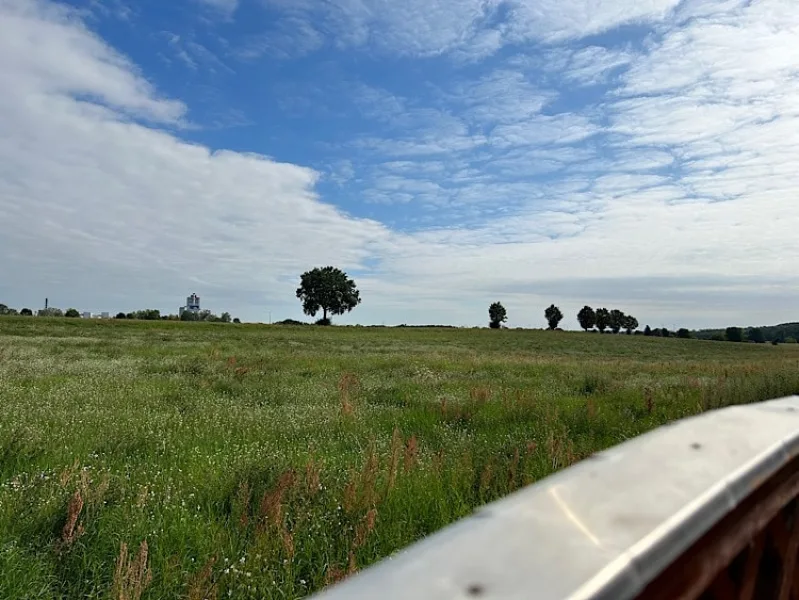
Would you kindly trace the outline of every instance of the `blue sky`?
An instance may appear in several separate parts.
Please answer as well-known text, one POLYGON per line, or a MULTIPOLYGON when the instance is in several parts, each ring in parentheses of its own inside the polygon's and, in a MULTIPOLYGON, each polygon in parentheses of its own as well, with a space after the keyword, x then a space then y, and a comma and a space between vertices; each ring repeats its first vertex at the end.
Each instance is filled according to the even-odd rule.
POLYGON ((792 195, 799 157, 799 16, 791 0, 206 0, 71 0, 0 0, 0 83, 6 91, 0 105, 0 251, 9 258, 0 273, 0 301, 16 306, 40 306, 47 295, 56 306, 112 311, 154 307, 173 312, 189 292, 198 292, 207 307, 257 321, 302 316, 293 292, 300 272, 314 266, 339 265, 357 279, 365 303, 339 322, 485 324, 488 304, 498 299, 508 307, 511 326, 542 326, 544 306, 561 305, 572 328, 582 304, 621 308, 653 326, 708 326, 796 320, 799 209, 792 195))

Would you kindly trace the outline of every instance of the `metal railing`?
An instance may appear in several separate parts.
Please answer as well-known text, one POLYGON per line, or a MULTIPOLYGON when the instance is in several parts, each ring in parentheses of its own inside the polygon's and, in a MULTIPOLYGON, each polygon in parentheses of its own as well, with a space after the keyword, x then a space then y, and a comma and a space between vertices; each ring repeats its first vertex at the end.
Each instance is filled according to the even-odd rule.
POLYGON ((796 567, 799 531, 799 396, 757 404, 726 408, 671 424, 605 451, 492 504, 352 578, 317 595, 317 600, 370 599, 460 599, 477 598, 526 599, 688 599, 699 598, 780 599, 799 598, 799 571, 796 567))

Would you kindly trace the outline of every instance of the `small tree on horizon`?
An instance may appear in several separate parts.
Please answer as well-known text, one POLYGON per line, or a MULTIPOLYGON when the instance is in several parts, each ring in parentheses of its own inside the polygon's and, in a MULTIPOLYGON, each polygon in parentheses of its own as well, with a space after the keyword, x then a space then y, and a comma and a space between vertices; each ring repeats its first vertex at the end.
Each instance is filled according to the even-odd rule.
POLYGON ((622 328, 626 330, 627 335, 631 335, 634 330, 638 329, 639 325, 638 320, 634 317, 630 315, 625 315, 622 324, 622 328))
POLYGON ((324 315, 319 324, 330 324, 328 315, 341 315, 354 309, 361 301, 360 296, 354 281, 348 277, 346 273, 335 267, 328 266, 321 268, 315 268, 302 274, 300 286, 296 291, 296 297, 302 301, 304 313, 313 317, 321 310, 324 315))
POLYGON ((33 314, 32 310, 28 308, 23 308, 22 310, 21 308, 20 315, 23 316, 32 316, 33 314))
POLYGON ((618 334, 624 325, 625 314, 621 311, 616 309, 610 310, 609 319, 610 317, 609 326, 614 334, 618 334))
POLYGON ((545 310, 545 317, 548 323, 549 330, 556 330, 560 322, 564 317, 560 309, 553 304, 545 310))
POLYGON ((646 325, 645 329, 644 330, 644 335, 647 336, 651 336, 653 335, 652 330, 649 325, 646 325))
POLYGON ((690 339, 691 335, 690 331, 686 328, 680 328, 677 332, 677 337, 683 339, 690 339))
POLYGON ((759 328, 755 327, 756 328, 750 328, 747 333, 747 340, 757 343, 765 343, 766 339, 763 330, 759 328))
POLYGON ((597 316, 596 318, 596 313, 591 307, 586 305, 579 312, 577 316, 580 326, 586 331, 592 329, 596 324, 597 316))
POLYGON ((499 329, 502 323, 507 322, 507 312, 503 305, 499 302, 493 302, 489 308, 489 316, 490 320, 489 325, 491 329, 499 329))
POLYGON ((65 317, 70 318, 79 318, 80 314, 77 309, 73 308, 69 308, 64 314, 65 317))
POLYGON ((727 327, 725 331, 725 337, 727 341, 734 342, 743 342, 743 333, 741 328, 737 327, 727 327))
POLYGON ((601 308, 596 310, 596 326, 602 334, 610 325, 610 311, 605 308, 601 308))

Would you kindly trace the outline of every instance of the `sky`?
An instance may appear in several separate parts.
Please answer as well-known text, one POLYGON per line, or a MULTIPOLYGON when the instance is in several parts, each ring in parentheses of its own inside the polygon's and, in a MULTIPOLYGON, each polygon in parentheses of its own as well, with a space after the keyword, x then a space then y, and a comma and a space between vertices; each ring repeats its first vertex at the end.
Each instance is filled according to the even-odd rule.
POLYGON ((795 197, 799 171, 799 10, 792 0, 119 0, 0 0, 0 301, 15 308, 53 306, 98 312, 155 308, 174 314, 190 293, 199 293, 204 308, 257 322, 304 317, 295 293, 300 273, 317 266, 336 265, 355 279, 364 302, 337 323, 487 325, 489 303, 502 301, 512 327, 544 327, 544 308, 555 302, 566 315, 564 327, 577 328, 576 313, 584 304, 622 309, 644 324, 674 328, 769 324, 799 319, 799 205, 795 197))

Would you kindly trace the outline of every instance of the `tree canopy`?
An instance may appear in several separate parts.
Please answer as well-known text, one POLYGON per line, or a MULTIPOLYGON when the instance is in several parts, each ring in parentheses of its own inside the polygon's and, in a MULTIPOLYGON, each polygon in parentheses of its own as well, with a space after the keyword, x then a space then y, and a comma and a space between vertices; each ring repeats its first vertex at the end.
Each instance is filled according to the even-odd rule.
POLYGON ((743 332, 741 328, 737 327, 727 327, 725 331, 725 337, 727 341, 734 342, 743 342, 743 332))
POLYGON ((557 328, 560 322, 564 317, 560 309, 553 304, 545 310, 545 317, 548 323, 549 329, 553 330, 557 328))
POLYGON ((586 331, 592 329, 596 324, 596 312, 589 306, 584 306, 579 312, 577 316, 580 326, 586 331))
POLYGON ((489 326, 494 329, 499 329, 502 323, 507 321, 507 312, 503 305, 499 302, 495 302, 490 305, 489 310, 489 315, 490 319, 489 326))
POLYGON ((622 328, 626 331, 627 335, 631 335, 633 331, 639 327, 639 323, 637 319, 631 315, 624 315, 622 319, 622 328))
POLYGON ((610 311, 605 308, 601 308, 596 310, 596 326, 602 334, 604 330, 610 327, 611 322, 610 311))
POLYGON ((354 281, 348 277, 346 273, 335 267, 329 266, 321 268, 315 268, 302 274, 300 285, 296 292, 296 296, 302 302, 304 313, 313 317, 321 310, 323 314, 322 322, 329 323, 328 315, 341 315, 354 309, 361 301, 359 292, 354 281))
POLYGON ((613 333, 618 334, 620 330, 624 327, 625 319, 625 314, 621 311, 617 309, 612 309, 609 314, 609 326, 613 333))

